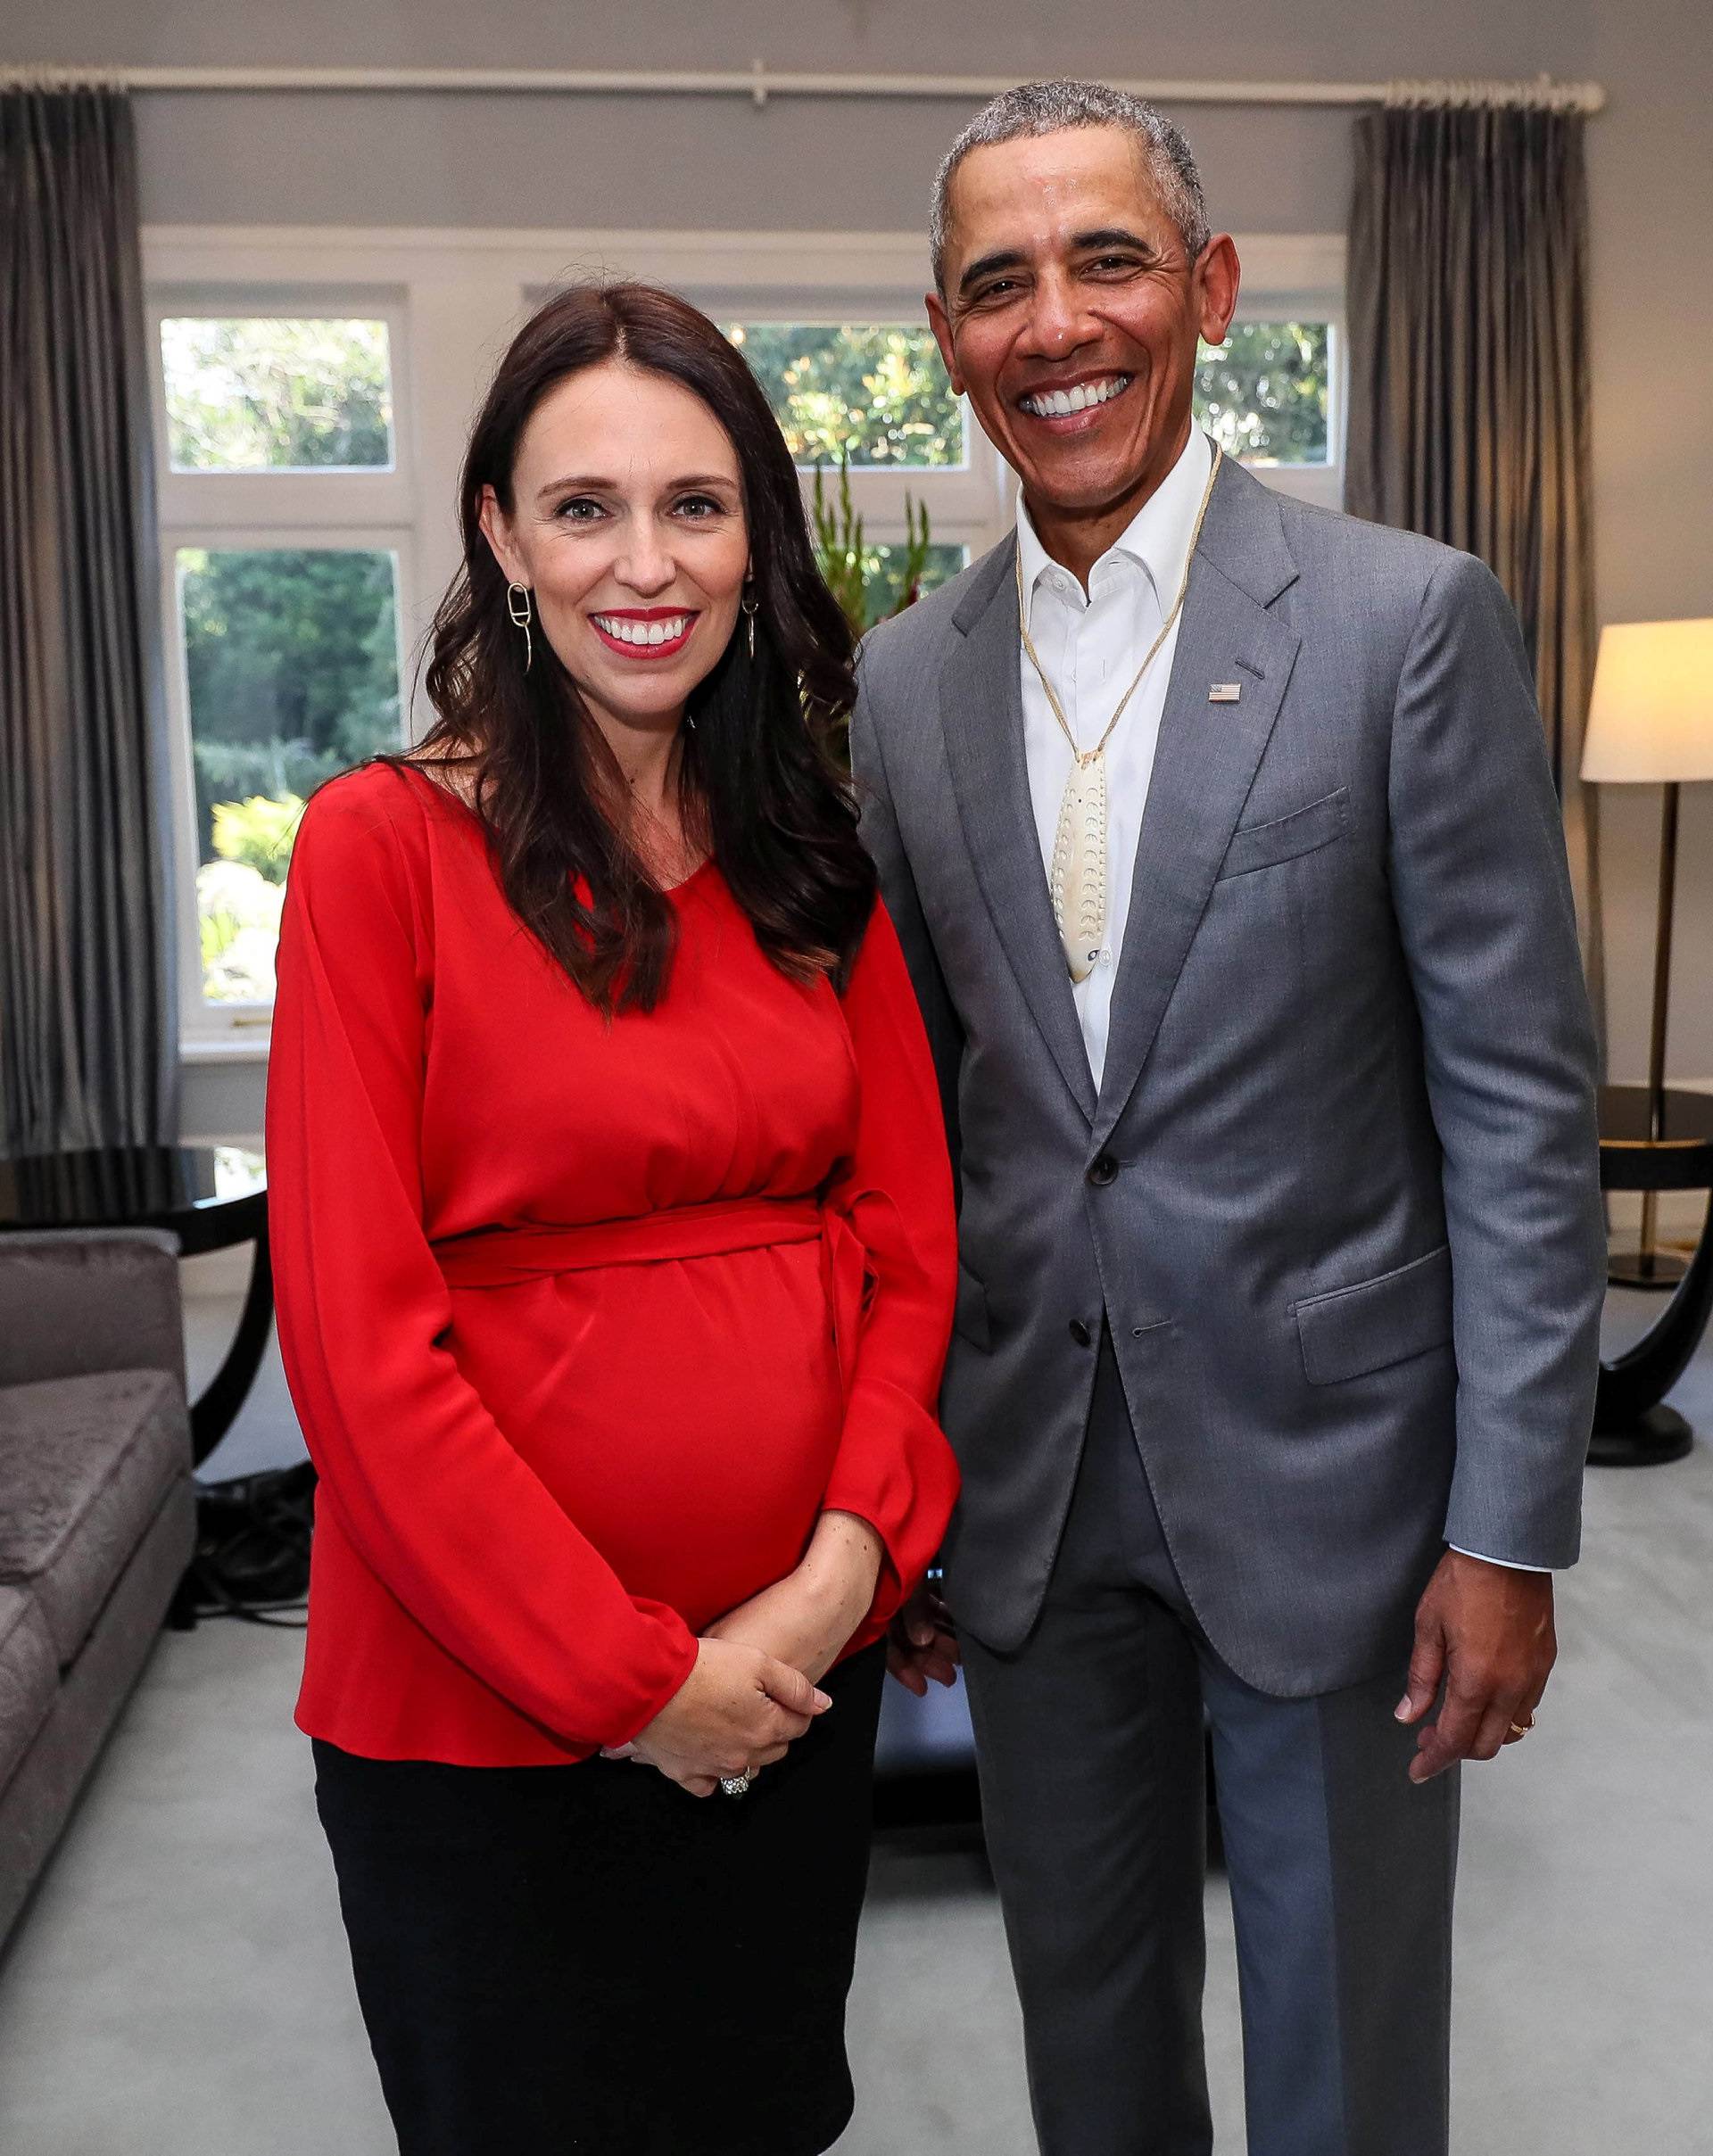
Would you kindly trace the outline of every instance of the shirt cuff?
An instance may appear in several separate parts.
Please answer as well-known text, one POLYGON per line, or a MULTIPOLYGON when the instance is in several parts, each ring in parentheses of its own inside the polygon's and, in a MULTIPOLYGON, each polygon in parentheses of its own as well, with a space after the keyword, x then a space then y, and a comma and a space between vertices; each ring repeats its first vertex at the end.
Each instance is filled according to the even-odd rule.
POLYGON ((1461 1554, 1476 1558, 1479 1561, 1495 1565, 1506 1569, 1511 1569, 1529 1573, 1548 1574, 1554 1568, 1523 1564, 1488 1557, 1477 1551, 1467 1549, 1456 1545, 1447 1545, 1458 1554, 1461 1554))

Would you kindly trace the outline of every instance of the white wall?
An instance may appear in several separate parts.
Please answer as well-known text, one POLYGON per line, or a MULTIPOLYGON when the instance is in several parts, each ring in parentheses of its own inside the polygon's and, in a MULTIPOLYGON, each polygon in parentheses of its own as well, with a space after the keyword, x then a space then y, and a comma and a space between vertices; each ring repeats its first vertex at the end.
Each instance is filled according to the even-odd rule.
MULTIPOLYGON (((297 1, 290 9, 229 0, 10 0, 0 62, 744 68, 758 56, 773 66, 823 70, 1346 80, 1434 75, 1593 77, 1609 87, 1610 108, 1591 125, 1597 556, 1603 620, 1713 613, 1713 53, 1703 0, 1516 0, 1377 9, 1364 0, 1229 1, 1222 9, 1062 0, 1050 8, 973 0, 854 0, 782 9, 772 0, 670 0, 623 11, 551 0, 297 1)), ((932 163, 968 111, 964 104, 779 101, 763 111, 732 101, 144 95, 138 100, 145 216, 152 223, 214 222, 911 230, 922 220, 932 163)), ((1351 173, 1349 111, 1185 107, 1219 221, 1238 229, 1311 232, 1344 228, 1351 173)), ((1613 1073, 1638 1072, 1645 1057, 1658 796, 1610 789, 1602 805, 1613 1073)), ((1674 1005, 1673 1071, 1713 1078, 1713 786, 1686 798, 1674 1005)), ((255 1084, 231 1072, 196 1075, 187 1128, 254 1128, 255 1084)))

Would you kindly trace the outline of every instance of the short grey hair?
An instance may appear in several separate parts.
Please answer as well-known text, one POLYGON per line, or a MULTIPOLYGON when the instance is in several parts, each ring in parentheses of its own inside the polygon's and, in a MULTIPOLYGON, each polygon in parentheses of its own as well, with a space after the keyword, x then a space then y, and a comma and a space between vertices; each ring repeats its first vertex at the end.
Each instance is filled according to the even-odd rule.
POLYGON ((950 184, 959 166, 973 150, 1026 136, 1042 136, 1067 129, 1106 126, 1122 129, 1138 140, 1163 205, 1193 262, 1207 244, 1210 230, 1201 177, 1188 144, 1179 128, 1154 105, 1131 94, 1098 83, 1067 78, 1022 84, 999 95, 964 128, 943 159, 933 182, 930 231, 933 272, 937 286, 944 293, 944 265, 949 225, 948 207, 950 184))

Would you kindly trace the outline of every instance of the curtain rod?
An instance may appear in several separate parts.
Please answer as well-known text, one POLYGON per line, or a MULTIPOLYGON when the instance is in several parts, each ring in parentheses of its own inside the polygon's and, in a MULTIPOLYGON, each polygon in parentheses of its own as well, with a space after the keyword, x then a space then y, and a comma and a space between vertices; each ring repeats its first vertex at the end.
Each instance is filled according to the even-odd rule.
MULTIPOLYGON (((776 97, 931 99, 980 103, 1014 86, 1016 77, 809 73, 772 70, 757 60, 748 71, 234 66, 0 69, 0 84, 51 87, 109 86, 143 92, 412 92, 432 94, 744 96, 759 107, 776 97)), ((1163 104, 1197 103, 1296 106, 1502 104, 1594 113, 1606 103, 1604 87, 1595 83, 1556 83, 1544 74, 1531 81, 1482 80, 1358 83, 1116 79, 1112 86, 1163 104)))

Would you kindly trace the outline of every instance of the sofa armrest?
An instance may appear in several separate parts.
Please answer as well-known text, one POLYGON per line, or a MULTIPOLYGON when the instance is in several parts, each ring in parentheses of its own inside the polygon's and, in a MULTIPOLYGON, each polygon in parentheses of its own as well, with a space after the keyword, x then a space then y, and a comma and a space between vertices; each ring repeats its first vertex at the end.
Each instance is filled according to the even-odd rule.
POLYGON ((164 1230, 140 1227, 26 1231, 0 1235, 0 1384, 19 1384, 114 1370, 153 1367, 172 1375, 183 1392, 186 1378, 178 1238, 164 1230))

